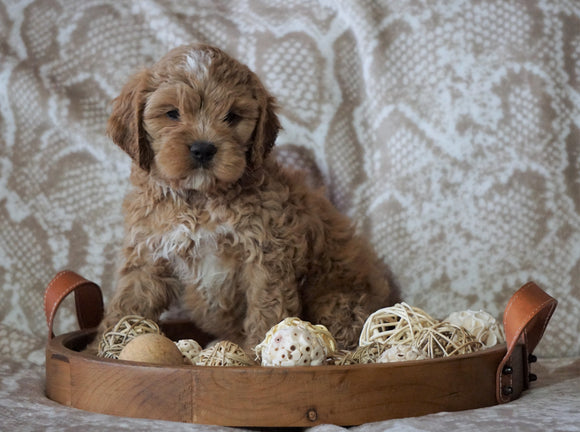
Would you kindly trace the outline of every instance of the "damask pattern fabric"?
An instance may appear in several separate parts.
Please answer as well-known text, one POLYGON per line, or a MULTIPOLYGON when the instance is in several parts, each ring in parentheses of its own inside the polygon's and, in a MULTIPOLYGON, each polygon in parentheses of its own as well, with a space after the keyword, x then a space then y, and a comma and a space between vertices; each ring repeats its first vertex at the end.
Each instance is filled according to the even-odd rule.
MULTIPOLYGON (((130 159, 104 135, 111 102, 131 73, 154 62, 170 49, 183 43, 202 42, 219 46, 254 69, 278 100, 283 128, 276 154, 284 164, 305 169, 315 185, 324 185, 331 200, 371 240, 395 279, 404 300, 440 318, 462 309, 484 309, 499 319, 510 296, 525 282, 532 279, 561 302, 536 353, 542 358, 580 356, 580 43, 580 5, 576 0, 462 1, 239 0, 235 1, 0 0, 0 291, 0 356, 42 366, 46 329, 42 308, 43 290, 58 270, 69 268, 102 285, 107 300, 114 289, 115 267, 122 237, 121 203, 128 184, 130 159)), ((69 300, 58 315, 57 333, 76 329, 73 308, 69 300)))

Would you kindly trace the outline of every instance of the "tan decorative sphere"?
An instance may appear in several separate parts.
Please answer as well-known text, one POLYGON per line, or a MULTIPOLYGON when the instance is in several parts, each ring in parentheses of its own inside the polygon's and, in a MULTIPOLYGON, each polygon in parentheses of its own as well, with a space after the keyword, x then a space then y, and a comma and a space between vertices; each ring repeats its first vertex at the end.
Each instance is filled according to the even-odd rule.
POLYGON ((182 354, 173 341, 163 335, 152 333, 148 333, 136 337, 129 342, 123 349, 119 355, 120 360, 150 363, 169 366, 174 366, 183 365, 184 363, 182 354))

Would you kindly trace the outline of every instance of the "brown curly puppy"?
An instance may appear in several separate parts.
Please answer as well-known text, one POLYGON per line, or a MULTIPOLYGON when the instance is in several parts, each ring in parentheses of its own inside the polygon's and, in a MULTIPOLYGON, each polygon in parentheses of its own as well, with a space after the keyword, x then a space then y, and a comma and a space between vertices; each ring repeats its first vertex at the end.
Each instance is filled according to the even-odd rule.
POLYGON ((124 315, 136 313, 155 320, 175 300, 188 310, 194 323, 209 334, 236 342, 247 348, 258 344, 270 327, 289 316, 299 316, 312 322, 326 325, 343 348, 356 346, 361 328, 368 314, 388 303, 390 290, 373 252, 363 240, 356 236, 351 223, 335 209, 321 193, 307 188, 300 174, 287 172, 269 156, 280 128, 273 99, 253 72, 217 48, 192 44, 174 49, 150 69, 141 71, 132 77, 115 100, 108 126, 109 136, 134 159, 131 177, 133 187, 125 200, 126 232, 123 259, 116 291, 100 328, 101 332, 124 315))

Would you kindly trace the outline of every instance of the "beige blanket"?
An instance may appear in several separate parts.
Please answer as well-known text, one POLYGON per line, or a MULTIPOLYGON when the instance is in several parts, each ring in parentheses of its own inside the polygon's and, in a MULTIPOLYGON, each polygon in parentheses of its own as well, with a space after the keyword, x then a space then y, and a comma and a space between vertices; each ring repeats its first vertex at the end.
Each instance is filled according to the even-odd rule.
MULTIPOLYGON (((127 186, 130 159, 103 134, 111 102, 128 76, 140 66, 150 64, 175 45, 197 41, 220 46, 255 70, 279 101, 283 128, 276 154, 284 163, 306 169, 315 180, 326 185, 330 199, 368 236, 393 272, 405 301, 439 317, 464 309, 483 309, 500 318, 509 296, 523 283, 532 279, 561 302, 537 352, 541 359, 580 356, 580 13, 580 4, 574 0, 479 1, 229 0, 212 1, 116 0, 0 0, 0 360, 0 418, 27 414, 31 430, 81 426, 101 430, 109 422, 119 429, 148 429, 145 423, 100 417, 55 406, 42 395, 42 369, 46 327, 42 309, 43 289, 57 271, 68 267, 101 284, 108 299, 114 286, 114 270, 122 233, 121 201, 127 186)), ((502 423, 502 415, 531 415, 531 425, 547 426, 541 420, 578 422, 579 366, 568 360, 554 360, 550 363, 561 381, 515 403, 467 414, 440 415, 421 421, 404 420, 362 429, 447 430, 454 423, 481 430, 488 421, 492 430, 502 423), (553 391, 565 396, 559 407, 543 405, 554 397, 553 391)), ((73 310, 69 303, 60 313, 57 333, 76 329, 73 310)))

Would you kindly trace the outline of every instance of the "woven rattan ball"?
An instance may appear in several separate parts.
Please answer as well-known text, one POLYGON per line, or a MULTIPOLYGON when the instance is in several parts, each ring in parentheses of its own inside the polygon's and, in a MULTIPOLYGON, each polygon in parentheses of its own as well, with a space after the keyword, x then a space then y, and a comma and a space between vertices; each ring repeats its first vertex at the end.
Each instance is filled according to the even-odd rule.
POLYGON ((413 345, 431 358, 442 357, 470 353, 479 350, 483 345, 481 342, 477 341, 473 335, 463 328, 447 322, 441 322, 427 328, 422 329, 417 336, 416 341, 413 345))
POLYGON ((375 342, 391 345, 400 344, 410 344, 414 342, 418 333, 424 328, 433 326, 437 321, 421 309, 413 307, 403 302, 398 303, 393 306, 380 309, 369 316, 364 325, 359 340, 359 346, 365 346, 375 342))
POLYGON ((221 341, 210 347, 205 349, 200 352, 196 359, 196 365, 201 366, 251 366, 256 364, 239 345, 229 341, 221 341))
POLYGON ((381 363, 386 363, 402 361, 419 360, 427 359, 426 355, 416 347, 412 345, 405 345, 399 344, 391 347, 384 351, 376 362, 381 363))
POLYGON ((98 353, 98 357, 117 359, 125 346, 133 339, 137 336, 144 334, 151 333, 161 334, 159 326, 153 321, 137 315, 130 315, 122 318, 117 324, 105 331, 99 344, 98 353))
POLYGON ((335 354, 333 358, 335 365, 344 365, 361 364, 376 363, 385 350, 389 349, 388 345, 377 342, 373 342, 364 346, 360 346, 354 351, 341 351, 335 354))

